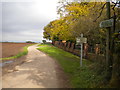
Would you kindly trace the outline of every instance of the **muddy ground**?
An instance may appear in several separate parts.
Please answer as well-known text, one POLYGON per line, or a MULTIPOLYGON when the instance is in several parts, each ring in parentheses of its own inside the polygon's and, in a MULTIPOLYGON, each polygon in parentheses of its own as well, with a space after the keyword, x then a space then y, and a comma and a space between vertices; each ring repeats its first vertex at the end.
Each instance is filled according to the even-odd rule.
POLYGON ((23 48, 21 48, 31 43, 0 43, 0 45, 3 47, 0 47, 0 50, 2 54, 0 57, 1 58, 9 57, 14 56, 23 51, 23 48))

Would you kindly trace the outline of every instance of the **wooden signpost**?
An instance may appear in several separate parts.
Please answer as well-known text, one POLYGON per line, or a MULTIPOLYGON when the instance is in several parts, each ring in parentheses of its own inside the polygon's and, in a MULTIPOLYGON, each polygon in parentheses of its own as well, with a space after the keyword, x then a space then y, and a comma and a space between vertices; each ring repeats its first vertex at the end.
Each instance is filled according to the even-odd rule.
POLYGON ((83 43, 87 43, 87 38, 85 38, 84 39, 83 34, 81 34, 81 37, 76 38, 76 45, 81 45, 81 53, 80 57, 81 56, 80 61, 80 65, 82 68, 82 62, 83 50, 83 43))
POLYGON ((77 43, 75 44, 80 45, 82 43, 86 43, 87 42, 87 38, 82 37, 78 37, 77 39, 76 37, 76 41, 77 43))
POLYGON ((102 21, 100 24, 101 29, 102 28, 111 27, 113 26, 113 22, 114 20, 113 19, 109 19, 109 20, 102 21))

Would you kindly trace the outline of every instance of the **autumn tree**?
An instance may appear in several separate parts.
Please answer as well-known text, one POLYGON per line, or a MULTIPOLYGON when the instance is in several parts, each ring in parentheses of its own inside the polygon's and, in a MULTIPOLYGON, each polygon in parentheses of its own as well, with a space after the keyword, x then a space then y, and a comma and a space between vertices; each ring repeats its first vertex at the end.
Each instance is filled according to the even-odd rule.
MULTIPOLYGON (((100 28, 99 25, 100 22, 106 19, 106 3, 104 2, 69 2, 66 0, 64 1, 59 2, 60 6, 58 8, 58 14, 60 15, 59 19, 52 21, 46 26, 44 28, 44 38, 49 39, 55 41, 55 40, 59 40, 74 41, 75 43, 75 38, 80 36, 81 33, 83 33, 85 37, 89 38, 88 39, 88 44, 90 45, 94 45, 97 43, 99 43, 100 44, 102 49, 102 53, 105 54, 106 40, 106 29, 104 28, 100 28)), ((120 16, 120 8, 118 8, 119 5, 118 5, 114 7, 114 5, 111 5, 111 17, 112 19, 114 15, 116 12, 116 21, 115 26, 116 24, 115 31, 116 32, 118 32, 120 28, 120 22, 119 24, 120 16)), ((113 70, 112 77, 113 77, 112 81, 119 77, 120 73, 118 73, 119 67, 120 63, 118 59, 118 58, 114 60, 113 65, 113 70)), ((117 54, 119 51, 119 44, 117 43, 114 44, 117 46, 115 50, 115 56, 118 57, 119 57, 119 54, 117 54)), ((114 33, 112 36, 113 37, 114 33)))

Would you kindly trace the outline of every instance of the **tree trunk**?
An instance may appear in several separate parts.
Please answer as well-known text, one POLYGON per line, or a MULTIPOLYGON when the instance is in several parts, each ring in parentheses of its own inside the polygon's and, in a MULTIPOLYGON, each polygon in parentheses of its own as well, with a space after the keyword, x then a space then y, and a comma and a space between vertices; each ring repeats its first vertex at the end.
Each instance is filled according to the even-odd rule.
POLYGON ((113 65, 112 78, 110 82, 110 85, 113 87, 120 87, 120 43, 118 43, 117 42, 116 47, 114 58, 114 63, 113 61, 114 64, 113 65))

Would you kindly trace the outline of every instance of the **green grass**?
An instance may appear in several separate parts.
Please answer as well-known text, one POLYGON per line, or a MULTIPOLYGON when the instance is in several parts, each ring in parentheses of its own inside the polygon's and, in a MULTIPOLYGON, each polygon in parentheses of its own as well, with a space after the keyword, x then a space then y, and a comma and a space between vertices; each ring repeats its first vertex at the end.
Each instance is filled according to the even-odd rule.
POLYGON ((59 62, 64 71, 68 76, 70 80, 70 85, 71 83, 72 87, 77 88, 88 88, 101 87, 101 83, 103 82, 104 74, 104 73, 97 74, 99 73, 95 72, 95 69, 93 68, 96 64, 84 59, 83 62, 83 67, 80 67, 80 62, 79 64, 80 59, 79 57, 72 54, 56 47, 52 46, 53 45, 41 44, 43 45, 38 45, 42 47, 39 47, 38 50, 39 50, 46 53, 50 56, 52 57, 59 62))
POLYGON ((43 47, 48 46, 52 46, 52 44, 44 44, 42 43, 37 46, 45 46, 43 47))
POLYGON ((1 58, 0 59, 1 60, 8 60, 18 58, 22 56, 27 54, 28 52, 27 48, 32 45, 34 44, 29 44, 31 45, 28 45, 24 47, 23 48, 23 52, 21 52, 16 55, 11 57, 1 58))

